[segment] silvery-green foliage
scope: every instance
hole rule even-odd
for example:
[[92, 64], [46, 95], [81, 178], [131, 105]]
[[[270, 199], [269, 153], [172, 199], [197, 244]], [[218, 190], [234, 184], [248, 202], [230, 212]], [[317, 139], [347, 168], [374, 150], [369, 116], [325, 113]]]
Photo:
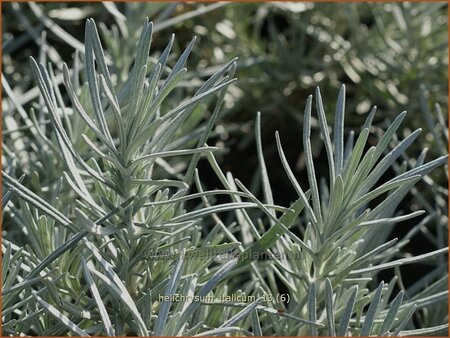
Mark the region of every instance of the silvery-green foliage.
[[[6, 240], [1, 245], [10, 264], [4, 265], [4, 332], [10, 334], [61, 335], [68, 331], [78, 335], [95, 334], [121, 335], [128, 333], [146, 336], [154, 332], [180, 334], [192, 327], [187, 322], [195, 312], [193, 307], [181, 308], [167, 316], [172, 304], [158, 300], [158, 294], [172, 295], [180, 288], [189, 292], [208, 294], [228, 275], [233, 264], [209, 267], [214, 260], [214, 254], [231, 250], [240, 242], [221, 244], [221, 236], [208, 243], [199, 243], [199, 221], [212, 212], [257, 206], [253, 203], [233, 204], [202, 209], [195, 212], [185, 212], [184, 201], [204, 195], [187, 196], [189, 178], [153, 179], [152, 173], [159, 160], [173, 156], [188, 156], [211, 152], [214, 148], [200, 145], [193, 149], [176, 149], [177, 132], [191, 112], [202, 102], [219, 93], [218, 108], [227, 86], [233, 82], [234, 60], [228, 63], [206, 81], [193, 96], [174, 107], [161, 108], [164, 101], [186, 74], [185, 64], [195, 39], [188, 46], [168, 74], [164, 76], [173, 38], [157, 62], [148, 64], [153, 25], [146, 20], [139, 40], [132, 70], [124, 85], [118, 88], [115, 84], [93, 20], [87, 20], [84, 56], [85, 83], [75, 89], [71, 73], [65, 63], [62, 68], [65, 89], [70, 100], [71, 111], [80, 116], [88, 130], [80, 136], [91, 151], [80, 154], [72, 139], [71, 119], [52, 70], [31, 59], [31, 66], [55, 133], [55, 138], [47, 141], [64, 161], [64, 182], [60, 181], [58, 187], [68, 184], [74, 195], [70, 206], [61, 205], [56, 190], [50, 203], [3, 171], [3, 183], [7, 192], [2, 200], [13, 217], [19, 214], [17, 221], [29, 243], [26, 247], [20, 247]], [[209, 253], [206, 259], [183, 261], [183, 257], [196, 250], [197, 255], [203, 251]], [[185, 322], [176, 320], [178, 327], [174, 332], [174, 325], [166, 325], [174, 315], [182, 316]], [[191, 139], [196, 143], [207, 139], [207, 134]], [[177, 253], [179, 258], [172, 272], [172, 256]], [[198, 156], [192, 156], [191, 166], [195, 167]], [[18, 200], [10, 201], [11, 194], [19, 196]], [[202, 325], [197, 330], [206, 330]]]
[[[204, 83], [185, 69], [187, 59], [194, 46], [194, 38], [176, 61], [171, 50], [176, 41], [173, 36], [157, 57], [149, 56], [153, 33], [223, 6], [220, 2], [200, 7], [167, 20], [176, 5], [126, 3], [124, 13], [113, 3], [102, 4], [117, 23], [111, 31], [102, 25], [100, 35], [93, 20], [87, 20], [85, 40], [80, 42], [61, 28], [34, 3], [28, 5], [43, 27], [55, 27], [55, 34], [76, 51], [71, 68], [64, 64], [58, 52], [46, 42], [46, 34], [36, 35], [22, 16], [21, 22], [42, 46], [38, 61], [31, 60], [31, 69], [40, 92], [39, 101], [28, 114], [24, 107], [32, 95], [17, 96], [2, 76], [2, 84], [11, 104], [7, 110], [16, 109], [24, 125], [20, 127], [10, 113], [3, 118], [9, 130], [4, 136], [3, 207], [9, 239], [3, 237], [2, 310], [3, 333], [10, 335], [226, 335], [413, 335], [442, 334], [447, 328], [447, 289], [445, 228], [447, 191], [427, 175], [446, 162], [448, 134], [440, 106], [433, 115], [423, 102], [424, 115], [441, 157], [426, 163], [424, 150], [417, 159], [409, 158], [406, 150], [420, 134], [418, 130], [401, 137], [402, 112], [384, 131], [371, 124], [376, 110], [372, 110], [363, 126], [344, 140], [345, 87], [340, 91], [332, 129], [329, 125], [319, 89], [315, 95], [317, 118], [312, 115], [313, 97], [307, 99], [303, 123], [303, 142], [309, 185], [307, 190], [298, 183], [283, 151], [282, 142], [289, 135], [275, 136], [281, 162], [299, 198], [287, 207], [276, 206], [263, 153], [259, 113], [257, 117], [256, 138], [264, 201], [259, 199], [229, 172], [224, 172], [213, 154], [217, 149], [206, 144], [236, 69], [235, 59], [220, 67]], [[423, 210], [404, 213], [396, 208], [410, 191], [427, 212], [403, 239], [388, 239], [395, 224], [423, 215]], [[314, 126], [320, 128], [328, 161], [329, 176], [317, 178], [311, 135]], [[200, 156], [205, 156], [224, 189], [207, 191], [196, 168]], [[158, 298], [177, 294], [187, 296], [253, 296], [253, 301], [181, 302]], [[424, 263], [432, 269], [407, 289], [402, 287], [402, 265]], [[417, 256], [408, 255], [408, 241], [422, 231], [433, 244], [436, 250]], [[158, 10], [162, 8], [156, 26], [146, 20], [142, 30], [135, 15], [142, 15], [142, 8]], [[202, 127], [196, 124], [205, 107], [213, 106], [210, 118]], [[394, 268], [395, 278], [382, 282], [378, 272]], [[215, 204], [217, 194], [229, 195], [230, 203]], [[384, 174], [393, 167], [396, 176], [384, 182]], [[371, 133], [380, 138], [375, 146], [367, 145]], [[178, 89], [188, 87], [194, 95], [187, 97]], [[269, 261], [258, 260], [262, 253], [274, 256]], [[435, 204], [426, 203], [428, 194], [436, 196]], [[23, 14], [18, 4], [12, 4], [19, 16]], [[229, 252], [239, 253], [240, 257], [230, 259]], [[416, 184], [425, 184], [426, 190], [417, 189]], [[259, 220], [248, 209], [256, 210]], [[100, 36], [108, 47], [104, 51]], [[427, 230], [434, 225], [435, 233]]]
[[[151, 16], [156, 23], [153, 30], [155, 33], [163, 31], [200, 16], [205, 16], [210, 12], [218, 9], [224, 7], [227, 3], [221, 2], [210, 4], [195, 4], [195, 8], [181, 14], [176, 14], [177, 8], [180, 4], [176, 3], [133, 2], [123, 3], [120, 10], [119, 5], [112, 2], [101, 3], [109, 13], [113, 16], [115, 24], [109, 30], [103, 22], [99, 24], [100, 32], [105, 41], [105, 47], [109, 50], [117, 71], [118, 79], [120, 82], [126, 79], [128, 70], [133, 61], [134, 42], [139, 36], [140, 28], [140, 21], [145, 19], [146, 16]], [[193, 81], [187, 81], [183, 84], [189, 88], [194, 85]]]
[[[381, 137], [377, 144], [365, 149], [376, 107], [370, 112], [355, 141], [349, 140], [344, 144], [345, 87], [342, 86], [337, 102], [333, 132], [331, 134], [324, 110], [320, 92], [317, 87], [315, 102], [322, 136], [328, 159], [329, 176], [319, 184], [315, 172], [310, 140], [313, 98], [309, 97], [304, 111], [303, 134], [303, 143], [308, 175], [309, 189], [305, 191], [298, 182], [285, 156], [278, 132], [275, 137], [283, 166], [299, 198], [289, 207], [295, 214], [286, 213], [278, 218], [260, 203], [261, 207], [271, 221], [272, 227], [267, 231], [244, 252], [238, 264], [247, 264], [255, 254], [267, 251], [273, 254], [273, 262], [267, 270], [268, 278], [278, 277], [289, 291], [291, 302], [278, 304], [288, 313], [295, 313], [325, 325], [321, 328], [290, 325], [288, 320], [279, 322], [279, 327], [262, 326], [263, 334], [290, 335], [405, 335], [414, 311], [431, 306], [446, 308], [447, 300], [446, 276], [428, 274], [414, 289], [401, 290], [397, 295], [393, 294], [394, 287], [401, 277], [399, 268], [404, 265], [425, 262], [436, 265], [436, 269], [442, 269], [448, 249], [445, 245], [438, 245], [437, 250], [417, 256], [398, 254], [403, 252], [410, 238], [429, 220], [430, 215], [416, 225], [406, 238], [389, 240], [388, 236], [395, 224], [421, 215], [425, 212], [421, 210], [402, 215], [396, 211], [398, 205], [420, 180], [426, 179], [434, 169], [447, 163], [447, 154], [424, 164], [423, 153], [411, 168], [403, 167], [394, 178], [384, 181], [382, 176], [404, 153], [421, 131], [411, 133], [388, 151], [388, 146], [397, 133], [406, 113], [398, 115]], [[261, 146], [259, 114], [257, 124], [257, 141], [264, 192], [265, 202], [270, 203], [273, 199]], [[442, 332], [446, 330], [445, 313], [437, 321], [425, 325], [417, 334]], [[397, 276], [387, 283], [380, 282], [374, 291], [373, 286], [379, 271], [396, 268]], [[237, 181], [238, 188], [251, 195], [250, 191]], [[273, 294], [281, 293], [282, 288], [274, 284]], [[291, 230], [300, 226], [302, 236], [298, 236]], [[433, 283], [433, 290], [429, 291], [428, 283]], [[262, 286], [259, 292], [266, 292]]]

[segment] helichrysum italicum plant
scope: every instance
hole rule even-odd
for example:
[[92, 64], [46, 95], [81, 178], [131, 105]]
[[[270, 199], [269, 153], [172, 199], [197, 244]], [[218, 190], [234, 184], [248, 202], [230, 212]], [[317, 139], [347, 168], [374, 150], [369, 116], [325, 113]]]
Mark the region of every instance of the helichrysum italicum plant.
[[[276, 135], [277, 146], [283, 166], [299, 198], [289, 208], [304, 217], [297, 219], [288, 213], [277, 219], [270, 210], [260, 204], [273, 225], [260, 239], [247, 249], [247, 255], [252, 258], [252, 253], [272, 249], [274, 260], [269, 276], [278, 277], [290, 292], [291, 300], [283, 309], [288, 313], [296, 313], [305, 318], [325, 324], [322, 328], [290, 325], [289, 321], [277, 323], [283, 332], [275, 331], [278, 335], [363, 335], [433, 334], [447, 330], [446, 313], [440, 314], [439, 325], [408, 331], [408, 326], [414, 311], [435, 304], [447, 304], [447, 275], [434, 281], [432, 293], [428, 292], [426, 284], [422, 284], [413, 294], [403, 289], [394, 296], [393, 291], [398, 278], [394, 278], [386, 284], [382, 280], [374, 290], [369, 288], [376, 280], [379, 271], [423, 261], [437, 260], [448, 252], [447, 246], [418, 256], [399, 256], [413, 234], [424, 225], [419, 223], [405, 238], [387, 240], [393, 224], [421, 215], [425, 211], [418, 211], [403, 215], [396, 213], [397, 206], [415, 184], [437, 167], [447, 163], [447, 154], [425, 164], [421, 157], [410, 170], [405, 167], [391, 180], [382, 183], [382, 176], [413, 142], [421, 131], [415, 130], [391, 150], [387, 148], [405, 116], [405, 112], [399, 115], [392, 123], [376, 145], [364, 151], [376, 108], [371, 111], [354, 144], [350, 137], [344, 145], [344, 127], [345, 87], [342, 87], [338, 98], [333, 131], [331, 138], [319, 88], [316, 92], [316, 104], [319, 123], [328, 159], [329, 177], [319, 183], [316, 177], [310, 139], [311, 127], [312, 95], [307, 99], [303, 125], [303, 143], [310, 188], [305, 192], [297, 181], [285, 157], [279, 135]], [[264, 195], [267, 203], [272, 203], [273, 198], [261, 147], [261, 140], [257, 139], [259, 158], [263, 176]], [[289, 229], [295, 226], [302, 228], [302, 236], [298, 236]], [[251, 194], [238, 180], [237, 185], [245, 192]], [[281, 288], [277, 285], [270, 292], [277, 294]], [[380, 196], [384, 196], [383, 200], [374, 204], [374, 200]], [[260, 125], [258, 120], [257, 126], [258, 138]], [[248, 257], [243, 254], [242, 263]]]
[[[409, 238], [388, 240], [392, 224], [422, 215], [422, 210], [403, 215], [396, 212], [399, 203], [416, 183], [447, 160], [446, 154], [426, 164], [422, 155], [411, 167], [399, 166], [395, 177], [383, 183], [382, 176], [406, 151], [420, 131], [415, 131], [389, 149], [406, 114], [399, 114], [375, 145], [365, 150], [376, 109], [370, 113], [354, 143], [353, 134], [344, 142], [345, 86], [339, 94], [332, 134], [330, 131], [319, 90], [315, 96], [319, 124], [328, 160], [329, 176], [320, 180], [316, 176], [310, 140], [313, 98], [308, 98], [304, 114], [303, 139], [309, 186], [306, 190], [298, 183], [286, 158], [277, 133], [276, 142], [283, 167], [299, 198], [286, 208], [275, 206], [262, 148], [259, 114], [257, 120], [256, 139], [264, 196], [263, 203], [230, 173], [224, 173], [213, 154], [216, 149], [205, 144], [220, 109], [226, 88], [234, 81], [235, 61], [231, 61], [204, 82], [193, 96], [172, 106], [166, 100], [186, 76], [185, 62], [194, 45], [194, 39], [166, 74], [173, 38], [157, 60], [149, 58], [153, 25], [146, 20], [137, 45], [136, 55], [130, 72], [112, 68], [102, 46], [93, 20], [87, 20], [83, 64], [86, 82], [79, 83], [78, 71], [62, 66], [63, 83], [69, 100], [65, 100], [53, 70], [31, 59], [31, 68], [43, 99], [43, 109], [51, 121], [52, 131], [49, 137], [34, 117], [28, 127], [64, 163], [63, 179], [46, 184], [47, 200], [25, 186], [24, 177], [15, 180], [13, 169], [3, 173], [4, 193], [2, 203], [7, 215], [26, 237], [21, 244], [3, 238], [2, 318], [5, 335], [225, 335], [393, 335], [441, 333], [446, 330], [446, 314], [440, 313], [437, 321], [415, 330], [410, 329], [414, 311], [447, 302], [447, 275], [416, 285], [415, 290], [394, 291], [397, 277], [385, 283], [378, 280], [377, 272], [402, 265], [438, 259], [448, 251], [446, 247], [415, 257], [400, 256]], [[214, 99], [218, 95], [211, 118], [201, 133], [179, 134], [186, 120], [200, 104]], [[197, 167], [200, 155], [205, 155], [224, 190], [205, 191]], [[184, 171], [174, 170], [166, 160], [172, 157], [185, 157]], [[213, 198], [219, 194], [230, 195], [231, 203], [215, 204]], [[230, 295], [252, 296], [252, 301], [219, 300]], [[235, 258], [215, 259], [233, 250], [240, 255]], [[256, 220], [246, 208], [256, 208], [263, 216]], [[185, 295], [187, 301], [174, 301], [173, 295]], [[224, 222], [219, 215], [230, 211], [231, 215]], [[260, 260], [262, 252], [270, 255], [270, 261]], [[179, 149], [184, 144], [195, 144], [195, 148]], [[411, 231], [418, 231], [424, 227], [419, 223]], [[191, 207], [196, 199], [201, 199], [201, 204]], [[32, 184], [40, 186], [36, 175]]]
[[[156, 286], [163, 292], [169, 279], [170, 291], [191, 275], [189, 283], [196, 283], [198, 272], [205, 272], [212, 259], [185, 268], [186, 274], [181, 280], [180, 269], [175, 275], [165, 259], [151, 259], [169, 250], [178, 252], [180, 265], [186, 253], [181, 248], [195, 248], [199, 242], [199, 217], [212, 212], [207, 208], [189, 213], [184, 211], [183, 201], [190, 198], [186, 195], [189, 179], [177, 180], [152, 178], [152, 172], [158, 160], [173, 156], [185, 156], [211, 151], [210, 147], [199, 147], [192, 149], [173, 149], [179, 128], [197, 105], [215, 93], [225, 89], [233, 81], [234, 61], [230, 62], [204, 83], [193, 97], [163, 112], [160, 106], [186, 73], [185, 63], [195, 41], [190, 44], [165, 79], [161, 80], [173, 42], [173, 38], [156, 63], [147, 71], [153, 24], [146, 21], [137, 48], [137, 55], [130, 75], [120, 91], [114, 85], [94, 23], [89, 19], [86, 24], [85, 57], [86, 89], [91, 100], [83, 105], [73, 87], [69, 69], [63, 65], [64, 83], [72, 108], [83, 120], [90, 129], [82, 137], [92, 151], [92, 157], [86, 161], [76, 150], [69, 134], [70, 120], [52, 71], [32, 59], [31, 66], [56, 133], [52, 146], [58, 148], [65, 165], [64, 178], [75, 194], [75, 204], [67, 207], [68, 217], [58, 210], [58, 192], [51, 205], [3, 172], [4, 185], [29, 203], [20, 202], [18, 223], [22, 225], [30, 246], [10, 274], [5, 273], [4, 293], [10, 295], [3, 304], [10, 312], [4, 318], [4, 330], [8, 333], [33, 333], [41, 335], [61, 334], [68, 329], [77, 334], [93, 334], [102, 332], [112, 335], [131, 333], [147, 336], [154, 330], [158, 334], [164, 333], [168, 307], [161, 305], [161, 314], [156, 321], [152, 317], [151, 302], [157, 299]], [[27, 318], [32, 312], [44, 310], [56, 318], [42, 321]], [[50, 291], [36, 293], [27, 286], [42, 282], [44, 275]], [[202, 248], [214, 252], [230, 248], [210, 245]], [[209, 289], [222, 279], [215, 277], [212, 269]], [[10, 243], [4, 245], [7, 250], [8, 258], [14, 244]], [[68, 320], [65, 310], [76, 316]], [[193, 168], [198, 157], [194, 156], [191, 163]], [[99, 327], [92, 324], [99, 321], [104, 324]], [[16, 262], [17, 251], [10, 261]], [[10, 197], [10, 193], [5, 198], [5, 204]], [[193, 175], [192, 168], [186, 175]], [[116, 308], [112, 313], [107, 308]], [[13, 317], [20, 312], [19, 319]]]

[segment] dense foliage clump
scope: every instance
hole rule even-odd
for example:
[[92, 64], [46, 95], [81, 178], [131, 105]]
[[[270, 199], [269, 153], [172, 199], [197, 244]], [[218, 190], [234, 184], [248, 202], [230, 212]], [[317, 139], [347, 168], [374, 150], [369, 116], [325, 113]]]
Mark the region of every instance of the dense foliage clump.
[[[439, 4], [228, 4], [188, 5], [147, 3], [37, 4], [4, 3], [5, 26], [3, 49], [3, 150], [2, 323], [3, 335], [104, 335], [173, 336], [177, 335], [296, 336], [442, 335], [448, 332], [447, 218], [447, 158], [448, 130], [443, 105], [447, 94], [445, 7]], [[177, 35], [165, 35], [171, 28]]]

